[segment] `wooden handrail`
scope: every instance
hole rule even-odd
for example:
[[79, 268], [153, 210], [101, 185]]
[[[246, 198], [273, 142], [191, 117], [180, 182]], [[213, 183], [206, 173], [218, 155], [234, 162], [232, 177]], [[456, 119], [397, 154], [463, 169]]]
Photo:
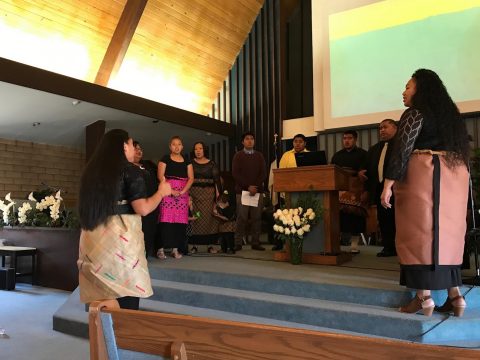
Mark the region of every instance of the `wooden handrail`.
[[103, 360], [106, 353], [101, 326], [98, 318], [100, 310], [111, 314], [113, 321], [116, 341], [119, 348], [140, 352], [155, 354], [182, 360], [189, 358], [201, 360], [238, 360], [242, 359], [282, 360], [293, 359], [306, 360], [331, 359], [478, 359], [478, 351], [472, 350], [428, 345], [388, 339], [341, 334], [257, 324], [162, 313], [119, 309], [117, 305], [109, 306], [107, 302], [96, 302], [91, 305], [90, 327], [91, 359]]

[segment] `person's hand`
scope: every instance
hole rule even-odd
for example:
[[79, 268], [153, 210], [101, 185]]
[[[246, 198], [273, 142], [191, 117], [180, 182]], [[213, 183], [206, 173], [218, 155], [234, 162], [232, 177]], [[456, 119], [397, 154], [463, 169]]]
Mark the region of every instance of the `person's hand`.
[[384, 188], [380, 198], [382, 206], [387, 209], [392, 207], [392, 204], [390, 203], [393, 192], [392, 189], [395, 180], [385, 179], [384, 184]]
[[171, 191], [171, 195], [175, 197], [179, 197], [181, 195], [180, 192], [181, 191], [173, 190]]
[[162, 194], [162, 198], [171, 194], [172, 192], [171, 186], [168, 182], [164, 181], [162, 181], [158, 186], [158, 191], [159, 189], [161, 196]]
[[368, 171], [364, 170], [361, 170], [359, 171], [358, 172], [358, 176], [361, 181], [367, 181], [368, 179], [367, 175], [366, 177], [366, 172]]
[[250, 194], [250, 196], [254, 196], [257, 193], [258, 189], [257, 191], [257, 186], [251, 185], [248, 188], [248, 190]]

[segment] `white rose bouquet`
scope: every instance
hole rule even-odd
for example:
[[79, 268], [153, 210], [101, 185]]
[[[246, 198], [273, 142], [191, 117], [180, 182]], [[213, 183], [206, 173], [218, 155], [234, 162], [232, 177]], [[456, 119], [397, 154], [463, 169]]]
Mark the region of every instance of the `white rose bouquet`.
[[305, 212], [301, 206], [297, 208], [289, 209], [279, 209], [273, 214], [275, 223], [273, 226], [274, 231], [276, 232], [278, 237], [284, 241], [301, 239], [310, 231], [311, 227], [316, 221], [316, 215], [312, 208], [308, 208]]
[[276, 232], [276, 236], [284, 242], [288, 242], [290, 251], [290, 260], [292, 264], [300, 264], [302, 260], [303, 238], [311, 230], [311, 226], [315, 224], [317, 220], [317, 215], [311, 207], [305, 210], [301, 207], [289, 209], [278, 209], [273, 215], [275, 223], [272, 228]]

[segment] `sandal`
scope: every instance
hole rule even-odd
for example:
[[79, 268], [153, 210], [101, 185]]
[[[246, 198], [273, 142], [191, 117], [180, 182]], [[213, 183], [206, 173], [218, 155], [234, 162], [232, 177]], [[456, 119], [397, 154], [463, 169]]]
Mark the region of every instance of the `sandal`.
[[211, 246], [209, 246], [208, 249], [208, 253], [213, 254], [217, 254], [218, 252], [218, 250], [217, 250]]
[[435, 311], [442, 313], [448, 313], [453, 312], [455, 317], [459, 317], [463, 316], [464, 311], [466, 307], [466, 303], [464, 297], [460, 295], [453, 298], [447, 297], [447, 299], [443, 305], [439, 307], [435, 307]]
[[424, 296], [420, 298], [417, 294], [407, 305], [399, 308], [399, 311], [405, 313], [416, 313], [421, 310], [425, 316], [429, 317], [433, 315], [432, 314], [434, 309], [434, 303], [431, 296]]
[[156, 254], [156, 257], [159, 259], [163, 260], [167, 258], [165, 254], [163, 249], [159, 249]]
[[171, 252], [171, 256], [176, 259], [179, 259], [183, 257], [182, 254], [181, 254], [177, 251], [176, 250]]

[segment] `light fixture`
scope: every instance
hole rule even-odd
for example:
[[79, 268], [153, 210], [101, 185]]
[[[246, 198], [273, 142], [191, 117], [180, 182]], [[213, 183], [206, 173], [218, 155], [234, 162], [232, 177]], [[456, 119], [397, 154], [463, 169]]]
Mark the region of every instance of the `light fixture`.
[[76, 99], [72, 101], [72, 105], [75, 106], [81, 103], [81, 101], [80, 100], [76, 100]]
[[42, 124], [39, 122], [33, 122], [32, 125], [34, 127], [39, 126]]

